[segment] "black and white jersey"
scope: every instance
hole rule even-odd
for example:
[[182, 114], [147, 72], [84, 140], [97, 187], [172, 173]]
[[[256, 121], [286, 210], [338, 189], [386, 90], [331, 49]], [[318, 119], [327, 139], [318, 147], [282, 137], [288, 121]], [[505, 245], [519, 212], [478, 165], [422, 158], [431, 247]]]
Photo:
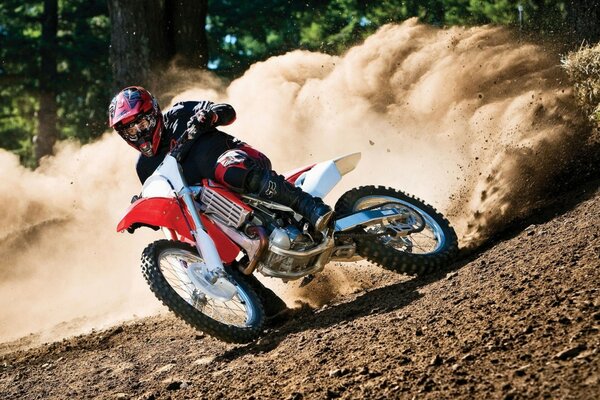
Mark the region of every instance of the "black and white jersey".
[[214, 170], [218, 157], [227, 150], [239, 147], [243, 143], [227, 133], [217, 130], [215, 126], [229, 125], [236, 119], [236, 113], [232, 106], [225, 104], [216, 104], [210, 101], [187, 101], [177, 103], [163, 114], [164, 126], [158, 151], [154, 157], [146, 157], [140, 154], [136, 167], [138, 177], [142, 183], [149, 177], [160, 164], [170, 149], [171, 144], [176, 140], [186, 131], [188, 122], [199, 110], [212, 110], [217, 114], [218, 118], [214, 128], [199, 134], [190, 147], [181, 163], [187, 184], [199, 183], [204, 178], [214, 179]]

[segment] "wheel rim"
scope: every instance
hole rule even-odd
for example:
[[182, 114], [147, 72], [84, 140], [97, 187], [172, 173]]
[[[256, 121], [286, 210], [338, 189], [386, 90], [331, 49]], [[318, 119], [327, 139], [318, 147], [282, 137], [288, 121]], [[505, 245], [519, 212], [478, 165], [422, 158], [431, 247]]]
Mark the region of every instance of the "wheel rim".
[[188, 277], [185, 269], [188, 264], [202, 262], [202, 258], [189, 251], [178, 249], [168, 249], [160, 253], [158, 259], [161, 272], [169, 285], [180, 297], [197, 310], [214, 320], [229, 325], [241, 327], [247, 327], [253, 324], [257, 314], [249, 295], [235, 280], [227, 279], [236, 286], [237, 292], [230, 301], [222, 301], [208, 296], [199, 290]]
[[[394, 208], [401, 209], [406, 216], [408, 221], [412, 218], [421, 220], [425, 225], [405, 236], [382, 235], [379, 239], [387, 246], [399, 251], [415, 254], [431, 254], [436, 252], [444, 246], [446, 240], [445, 235], [441, 227], [434, 219], [434, 218], [420, 208], [404, 200], [389, 196], [367, 196], [357, 200], [354, 205], [353, 211], [357, 211], [368, 208], [379, 209], [387, 209]], [[394, 223], [389, 224], [375, 224], [364, 228], [367, 233], [381, 234], [391, 227], [394, 230]], [[377, 205], [384, 203], [381, 207], [376, 207]]]

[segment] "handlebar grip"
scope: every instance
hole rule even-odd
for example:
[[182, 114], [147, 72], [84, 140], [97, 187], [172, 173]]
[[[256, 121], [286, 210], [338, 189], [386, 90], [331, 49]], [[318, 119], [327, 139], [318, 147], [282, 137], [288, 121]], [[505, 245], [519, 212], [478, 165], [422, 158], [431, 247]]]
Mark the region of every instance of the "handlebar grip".
[[179, 163], [184, 154], [183, 152], [186, 144], [191, 141], [195, 139], [197, 135], [197, 129], [195, 126], [191, 126], [183, 132], [183, 133], [177, 140], [174, 144], [170, 151], [170, 155], [174, 157]]

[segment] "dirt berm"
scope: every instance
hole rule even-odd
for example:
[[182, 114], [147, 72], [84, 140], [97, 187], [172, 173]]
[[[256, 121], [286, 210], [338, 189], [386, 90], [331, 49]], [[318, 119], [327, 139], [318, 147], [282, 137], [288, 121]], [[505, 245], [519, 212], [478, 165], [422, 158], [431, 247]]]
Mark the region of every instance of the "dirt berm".
[[594, 399], [600, 394], [600, 228], [600, 195], [597, 182], [567, 196], [559, 208], [544, 213], [478, 252], [466, 256], [450, 269], [428, 278], [414, 279], [378, 270], [370, 275], [372, 288], [358, 291], [320, 309], [302, 311], [293, 319], [266, 333], [258, 342], [242, 346], [225, 344], [200, 334], [168, 314], [116, 326], [110, 329], [24, 350], [27, 338], [0, 347], [0, 391], [2, 399], [70, 398], [197, 399], [248, 398], [301, 399], [345, 398], [498, 398], [502, 399], [549, 398]]

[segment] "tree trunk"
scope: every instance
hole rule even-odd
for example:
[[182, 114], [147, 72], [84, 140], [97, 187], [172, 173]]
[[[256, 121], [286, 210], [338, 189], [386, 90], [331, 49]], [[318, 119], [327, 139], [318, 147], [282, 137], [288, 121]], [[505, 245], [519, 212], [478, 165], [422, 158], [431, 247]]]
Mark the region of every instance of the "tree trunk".
[[109, 0], [108, 5], [111, 24], [111, 46], [110, 53], [113, 75], [114, 89], [118, 90], [126, 86], [134, 85], [149, 86], [152, 72], [164, 67], [168, 59], [166, 32], [164, 28], [165, 12], [163, 0], [126, 1], [116, 0]]
[[160, 73], [170, 62], [175, 61], [178, 66], [201, 68], [206, 67], [208, 57], [205, 25], [207, 10], [207, 0], [155, 0], [131, 1], [109, 0], [108, 3], [111, 22], [111, 50], [110, 54], [113, 72], [114, 89], [118, 90], [128, 85], [140, 85], [152, 89], [153, 81], [160, 78]]
[[41, 66], [39, 80], [39, 102], [40, 106], [38, 116], [38, 133], [34, 141], [35, 158], [38, 163], [41, 158], [47, 155], [51, 155], [58, 135], [57, 128], [57, 110], [56, 91], [55, 84], [57, 76], [56, 59], [56, 41], [58, 21], [58, 0], [44, 0], [44, 9], [42, 22], [41, 51]]
[[600, 3], [596, 0], [571, 0], [566, 2], [566, 8], [568, 16], [568, 28], [572, 36], [572, 41], [579, 45], [585, 42], [592, 45], [600, 41]]
[[167, 20], [167, 31], [170, 43], [174, 51], [172, 55], [177, 66], [195, 68], [206, 68], [208, 60], [208, 46], [205, 28], [208, 5], [208, 0], [167, 0], [166, 6]]

